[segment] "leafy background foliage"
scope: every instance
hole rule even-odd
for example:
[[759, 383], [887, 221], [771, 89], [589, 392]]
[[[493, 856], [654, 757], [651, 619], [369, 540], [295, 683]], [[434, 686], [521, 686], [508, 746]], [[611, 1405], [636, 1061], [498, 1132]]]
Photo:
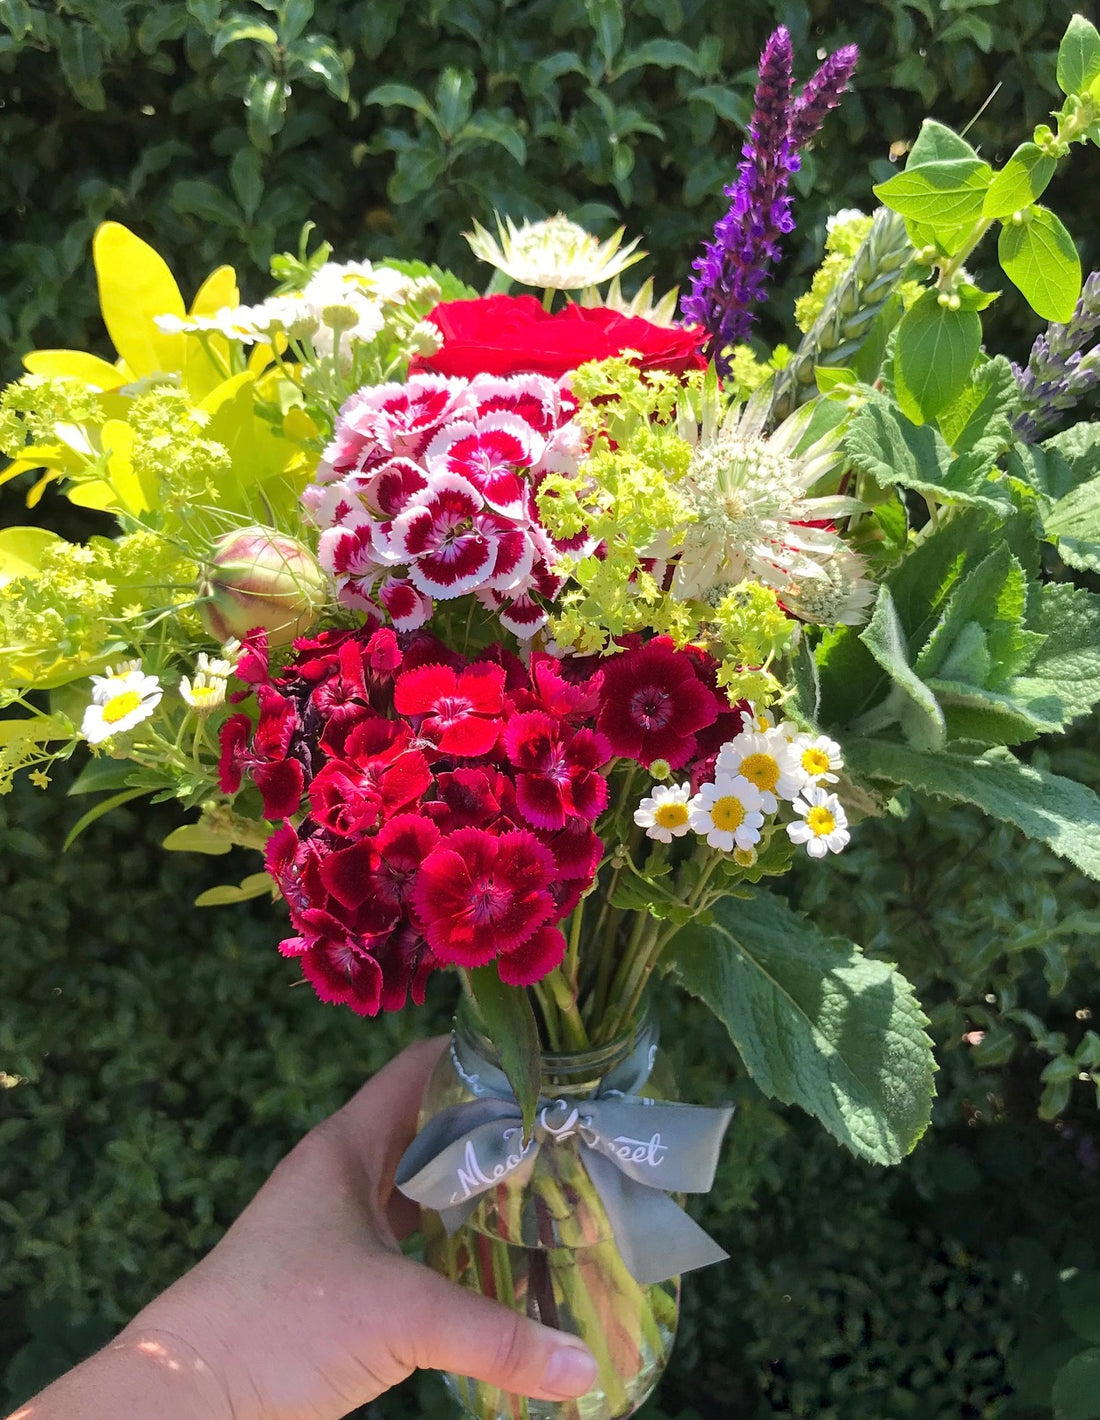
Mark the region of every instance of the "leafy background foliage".
[[[778, 21], [789, 25], [805, 79], [818, 53], [856, 39], [864, 52], [856, 91], [831, 119], [798, 179], [800, 230], [783, 281], [782, 320], [819, 255], [827, 211], [869, 204], [869, 175], [880, 182], [896, 171], [887, 147], [912, 141], [926, 111], [957, 127], [968, 123], [999, 83], [997, 95], [967, 135], [997, 162], [1047, 114], [1058, 42], [1073, 0], [919, 0], [838, 8], [824, 0], [749, 0], [737, 9], [702, 0], [442, 0], [378, 0], [367, 6], [335, 0], [69, 0], [57, 6], [0, 0], [0, 65], [5, 91], [0, 117], [0, 212], [10, 239], [0, 258], [0, 339], [10, 354], [57, 343], [87, 349], [95, 301], [86, 263], [92, 230], [106, 216], [123, 222], [172, 257], [192, 286], [218, 262], [248, 253], [261, 269], [272, 251], [293, 244], [304, 220], [314, 219], [343, 256], [415, 252], [482, 280], [459, 235], [473, 216], [487, 221], [494, 205], [518, 217], [564, 210], [606, 232], [624, 221], [653, 255], [659, 286], [682, 282], [691, 256], [719, 213], [749, 109], [754, 66], [763, 38]], [[1090, 189], [1056, 182], [1051, 192], [1070, 228], [1081, 238]]]
[[[902, 5], [750, 2], [735, 11], [712, 0], [447, 0], [257, 4], [247, 0], [69, 0], [55, 7], [0, 0], [0, 208], [11, 240], [0, 252], [0, 348], [7, 371], [30, 345], [102, 346], [87, 251], [96, 222], [114, 216], [157, 245], [191, 286], [219, 260], [262, 265], [312, 218], [343, 256], [417, 253], [483, 281], [457, 234], [496, 205], [519, 217], [563, 208], [604, 232], [625, 221], [652, 253], [659, 286], [681, 281], [731, 176], [760, 43], [777, 21], [789, 24], [806, 74], [816, 54], [855, 38], [864, 50], [858, 82], [799, 176], [798, 228], [766, 337], [790, 336], [790, 302], [819, 258], [826, 213], [869, 202], [869, 182], [895, 173], [886, 146], [913, 140], [925, 112], [960, 127], [1003, 85], [967, 138], [998, 164], [1046, 113], [1057, 43], [1073, 6], [1063, 0], [910, 0]], [[942, 1068], [934, 1128], [907, 1162], [889, 1171], [850, 1158], [812, 1120], [766, 1103], [734, 1059], [723, 1028], [686, 997], [663, 1007], [685, 1096], [706, 1101], [733, 1094], [739, 1107], [719, 1187], [697, 1211], [736, 1259], [688, 1282], [681, 1344], [648, 1420], [701, 1420], [720, 1394], [745, 1418], [1004, 1420], [1070, 1415], [1097, 1342], [1096, 1120], [1098, 888], [1043, 848], [959, 805], [912, 809], [904, 798], [830, 870], [791, 879], [791, 902], [822, 930], [864, 943], [870, 956], [899, 963], [932, 1020]], [[369, 1024], [318, 1004], [274, 953], [279, 911], [262, 903], [208, 913], [189, 906], [199, 892], [235, 876], [227, 864], [166, 855], [156, 846], [177, 818], [118, 811], [60, 856], [64, 831], [80, 811], [52, 793], [23, 789], [0, 803], [0, 1403], [14, 1403], [98, 1343], [216, 1239], [283, 1152], [412, 1034], [445, 1027], [450, 1001], [440, 980], [424, 1013]], [[1089, 267], [1097, 264], [1089, 183], [1051, 187]], [[1040, 741], [1030, 762], [1097, 784], [1100, 770], [1087, 725], [1049, 761]], [[383, 1405], [390, 1420], [441, 1411], [437, 1381], [420, 1377]], [[1009, 341], [1030, 329], [1007, 293], [995, 312]], [[14, 490], [5, 490], [5, 521], [23, 520]]]

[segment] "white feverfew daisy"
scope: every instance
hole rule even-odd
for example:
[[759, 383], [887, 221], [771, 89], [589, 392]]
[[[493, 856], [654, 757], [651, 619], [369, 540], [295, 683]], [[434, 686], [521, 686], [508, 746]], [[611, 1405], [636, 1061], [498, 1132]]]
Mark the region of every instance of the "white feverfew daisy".
[[774, 712], [767, 709], [758, 711], [750, 703], [748, 709], [741, 712], [742, 731], [764, 733], [770, 730], [779, 730], [788, 741], [794, 741], [800, 732], [797, 726], [792, 721], [784, 720], [777, 724]]
[[139, 670], [131, 670], [125, 676], [95, 677], [101, 684], [95, 687], [93, 701], [86, 709], [83, 717], [81, 731], [86, 741], [93, 745], [132, 729], [152, 714], [161, 700], [163, 692], [157, 677], [145, 674]]
[[656, 785], [651, 795], [643, 797], [633, 815], [635, 824], [646, 829], [646, 836], [664, 843], [670, 843], [674, 837], [680, 837], [688, 832], [690, 826], [690, 806], [691, 792], [689, 782], [678, 785]]
[[225, 660], [211, 660], [203, 653], [199, 653], [194, 679], [182, 676], [179, 683], [180, 694], [188, 706], [202, 716], [224, 704], [227, 690], [227, 677], [231, 668]]
[[755, 786], [742, 776], [716, 775], [715, 781], [703, 785], [690, 804], [690, 827], [705, 837], [708, 845], [726, 852], [751, 850], [760, 838], [763, 821], [762, 796]]
[[103, 704], [115, 694], [128, 687], [128, 678], [135, 672], [141, 672], [141, 660], [133, 659], [120, 662], [115, 666], [107, 665], [103, 675], [91, 675], [93, 689], [92, 696], [94, 703]]
[[743, 776], [760, 792], [762, 810], [769, 814], [776, 813], [779, 800], [792, 801], [803, 787], [805, 782], [797, 768], [792, 754], [790, 742], [781, 728], [771, 728], [762, 732], [745, 731], [721, 747], [716, 762], [716, 775]]
[[787, 825], [787, 832], [792, 843], [805, 846], [810, 857], [818, 859], [824, 858], [828, 852], [840, 853], [850, 840], [846, 814], [837, 796], [821, 788], [807, 788], [801, 797], [794, 800], [793, 808], [800, 816], [798, 820]]
[[837, 771], [843, 768], [843, 760], [840, 745], [835, 741], [823, 735], [800, 734], [794, 739], [791, 747], [793, 756], [807, 787], [818, 787], [824, 783], [837, 783]]

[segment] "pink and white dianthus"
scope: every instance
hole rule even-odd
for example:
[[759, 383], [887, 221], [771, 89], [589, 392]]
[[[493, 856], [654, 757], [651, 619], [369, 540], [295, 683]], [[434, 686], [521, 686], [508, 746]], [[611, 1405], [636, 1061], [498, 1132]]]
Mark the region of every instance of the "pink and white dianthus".
[[561, 552], [591, 551], [585, 536], [568, 542], [552, 539], [537, 515], [536, 493], [547, 472], [575, 472], [583, 450], [583, 435], [572, 418], [576, 402], [562, 385], [540, 375], [453, 377], [417, 374], [404, 383], [364, 388], [345, 403], [312, 484], [303, 492], [303, 503], [320, 530], [319, 560], [335, 581], [339, 600], [355, 610], [387, 617], [400, 632], [418, 629], [430, 619], [436, 601], [472, 594], [499, 614], [503, 626], [527, 640], [548, 620], [548, 607], [565, 583], [554, 567]]

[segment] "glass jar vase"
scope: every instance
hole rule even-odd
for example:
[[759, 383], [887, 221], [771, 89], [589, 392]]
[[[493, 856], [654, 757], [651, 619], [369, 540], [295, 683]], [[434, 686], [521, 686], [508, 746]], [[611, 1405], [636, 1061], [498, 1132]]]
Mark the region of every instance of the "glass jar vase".
[[[617, 1420], [635, 1413], [654, 1388], [671, 1352], [679, 1315], [679, 1277], [647, 1284], [635, 1280], [625, 1262], [583, 1152], [584, 1102], [621, 1083], [624, 1067], [631, 1080], [630, 1096], [663, 1101], [674, 1097], [657, 1050], [656, 1026], [645, 1015], [621, 1038], [589, 1050], [542, 1056], [543, 1104], [536, 1132], [543, 1144], [525, 1152], [517, 1125], [515, 1147], [521, 1157], [498, 1182], [483, 1188], [484, 1176], [477, 1179], [476, 1201], [465, 1220], [450, 1234], [439, 1214], [424, 1209], [425, 1262], [450, 1280], [583, 1340], [599, 1361], [598, 1384], [578, 1400], [559, 1402], [527, 1398], [457, 1375], [445, 1376], [449, 1388], [468, 1413], [480, 1420]], [[499, 1077], [499, 1059], [464, 1000], [455, 1021], [451, 1050], [444, 1053], [429, 1082], [422, 1105], [420, 1128], [452, 1106], [469, 1104], [494, 1093], [484, 1082]], [[468, 1159], [470, 1173], [480, 1173], [476, 1154]]]

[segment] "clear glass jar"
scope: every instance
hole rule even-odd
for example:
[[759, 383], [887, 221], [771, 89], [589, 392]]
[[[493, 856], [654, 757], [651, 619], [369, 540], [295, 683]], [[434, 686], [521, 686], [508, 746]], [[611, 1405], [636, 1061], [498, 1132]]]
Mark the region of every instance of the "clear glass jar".
[[[619, 1253], [607, 1215], [582, 1161], [577, 1134], [541, 1148], [505, 1178], [482, 1194], [470, 1218], [449, 1237], [437, 1214], [424, 1210], [425, 1261], [434, 1269], [460, 1285], [497, 1300], [531, 1318], [582, 1338], [601, 1365], [597, 1387], [576, 1401], [556, 1402], [525, 1398], [458, 1375], [446, 1375], [447, 1385], [468, 1413], [480, 1420], [618, 1420], [634, 1413], [654, 1389], [672, 1349], [679, 1313], [679, 1278], [645, 1285], [632, 1278]], [[593, 1096], [605, 1078], [636, 1049], [647, 1049], [651, 1066], [656, 1054], [657, 1028], [643, 1015], [630, 1032], [603, 1046], [568, 1054], [543, 1055], [543, 1095], [568, 1106]], [[479, 1078], [471, 1063], [499, 1068], [497, 1055], [464, 1000], [454, 1023], [454, 1048], [443, 1055], [426, 1088], [419, 1127], [445, 1109], [479, 1098]], [[660, 1057], [638, 1094], [661, 1101], [675, 1098]]]

